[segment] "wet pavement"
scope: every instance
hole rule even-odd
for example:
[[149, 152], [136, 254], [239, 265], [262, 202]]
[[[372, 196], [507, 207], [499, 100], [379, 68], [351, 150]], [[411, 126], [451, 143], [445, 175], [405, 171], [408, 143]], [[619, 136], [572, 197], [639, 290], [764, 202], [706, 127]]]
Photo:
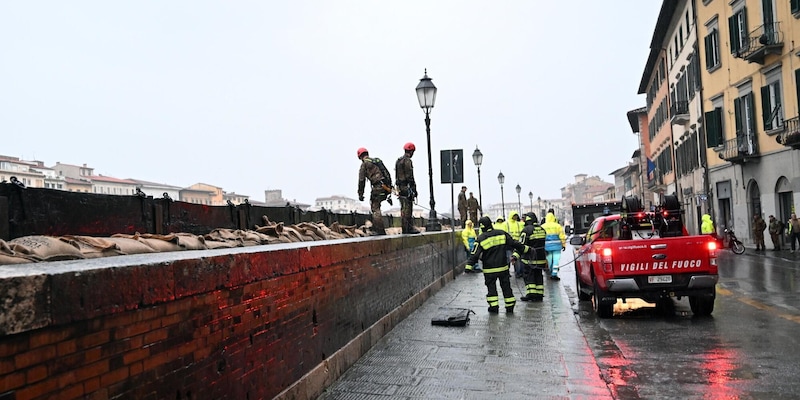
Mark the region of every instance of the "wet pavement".
[[[601, 377], [596, 361], [579, 326], [562, 281], [545, 280], [545, 300], [536, 304], [518, 301], [514, 313], [489, 314], [485, 300], [486, 290], [482, 273], [459, 275], [396, 327], [323, 393], [320, 399], [560, 399], [612, 399], [611, 391]], [[474, 311], [466, 327], [431, 326], [431, 320], [441, 307], [470, 309]], [[512, 277], [511, 281], [517, 300], [523, 295], [523, 282]], [[564, 280], [568, 280], [570, 275], [565, 273]]]

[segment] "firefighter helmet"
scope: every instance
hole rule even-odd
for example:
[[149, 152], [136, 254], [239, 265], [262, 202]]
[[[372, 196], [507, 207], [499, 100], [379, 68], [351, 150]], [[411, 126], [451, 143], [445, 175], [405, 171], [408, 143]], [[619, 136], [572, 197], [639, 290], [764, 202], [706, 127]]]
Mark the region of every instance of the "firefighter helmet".
[[357, 157], [360, 159], [362, 156], [367, 155], [368, 155], [368, 151], [367, 149], [362, 147], [357, 150]]
[[414, 151], [416, 150], [415, 145], [411, 142], [407, 142], [403, 147], [405, 151]]
[[525, 221], [531, 221], [534, 223], [538, 223], [538, 220], [536, 214], [532, 212], [529, 212], [525, 214]]

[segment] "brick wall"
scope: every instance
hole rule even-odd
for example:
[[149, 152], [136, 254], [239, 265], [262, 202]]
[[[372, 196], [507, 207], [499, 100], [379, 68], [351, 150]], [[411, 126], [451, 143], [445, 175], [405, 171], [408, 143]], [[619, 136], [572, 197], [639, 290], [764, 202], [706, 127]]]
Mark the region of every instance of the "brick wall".
[[216, 399], [314, 398], [388, 331], [452, 277], [453, 266], [464, 262], [464, 252], [452, 250], [450, 233], [409, 236], [393, 236], [227, 249], [165, 253], [55, 262], [21, 267], [0, 265], [0, 293], [5, 294], [0, 305], [0, 400], [57, 398]]

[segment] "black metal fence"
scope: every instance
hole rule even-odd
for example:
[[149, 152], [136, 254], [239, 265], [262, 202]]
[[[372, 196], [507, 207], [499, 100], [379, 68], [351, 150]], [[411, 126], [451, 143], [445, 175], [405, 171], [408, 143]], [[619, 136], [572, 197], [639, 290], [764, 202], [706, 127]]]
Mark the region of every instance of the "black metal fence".
[[[14, 183], [0, 183], [0, 239], [7, 240], [29, 235], [81, 235], [101, 237], [116, 234], [128, 234], [141, 233], [164, 234], [181, 232], [202, 235], [218, 228], [233, 229], [251, 229], [266, 225], [264, 217], [273, 222], [289, 225], [303, 222], [322, 223], [328, 226], [336, 222], [349, 226], [362, 226], [372, 215], [355, 213], [334, 213], [328, 210], [308, 211], [292, 206], [272, 207], [256, 206], [248, 203], [224, 206], [208, 206], [143, 195], [124, 196], [73, 192], [41, 188], [28, 188]], [[399, 218], [384, 215], [384, 222], [387, 227], [400, 226]], [[425, 226], [426, 221], [422, 218], [415, 218], [414, 223], [418, 226]]]

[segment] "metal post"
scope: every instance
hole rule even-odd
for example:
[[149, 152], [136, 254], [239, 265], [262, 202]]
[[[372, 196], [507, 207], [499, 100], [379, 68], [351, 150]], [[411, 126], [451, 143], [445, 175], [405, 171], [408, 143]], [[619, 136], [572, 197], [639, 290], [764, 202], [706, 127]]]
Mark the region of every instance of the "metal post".
[[433, 184], [432, 167], [431, 142], [430, 139], [430, 124], [429, 111], [426, 110], [425, 118], [427, 141], [429, 183], [430, 199], [430, 211], [428, 223], [425, 231], [441, 231], [441, 226], [438, 221], [437, 214], [435, 210], [435, 205]]

